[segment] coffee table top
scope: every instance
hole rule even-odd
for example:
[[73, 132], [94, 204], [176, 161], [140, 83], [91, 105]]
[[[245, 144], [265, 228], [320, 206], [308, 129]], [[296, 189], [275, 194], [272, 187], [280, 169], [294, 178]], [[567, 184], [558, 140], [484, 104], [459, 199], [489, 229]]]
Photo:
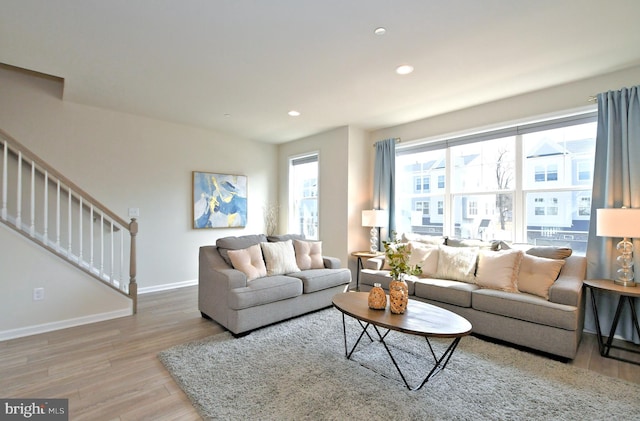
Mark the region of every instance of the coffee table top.
[[337, 294], [333, 298], [333, 305], [341, 312], [362, 321], [370, 323], [381, 327], [406, 333], [428, 337], [440, 337], [449, 338], [466, 336], [471, 333], [472, 327], [471, 323], [463, 317], [440, 307], [419, 301], [410, 299], [405, 314], [394, 314], [389, 311], [388, 305], [386, 310], [373, 310], [368, 307], [368, 292], [347, 292]]

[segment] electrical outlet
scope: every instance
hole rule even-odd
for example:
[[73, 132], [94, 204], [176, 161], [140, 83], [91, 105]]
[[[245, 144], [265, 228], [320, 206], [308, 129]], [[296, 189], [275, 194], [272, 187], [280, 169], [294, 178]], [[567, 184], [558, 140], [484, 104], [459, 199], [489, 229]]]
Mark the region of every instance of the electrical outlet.
[[33, 293], [33, 300], [35, 301], [44, 300], [44, 288], [34, 288]]
[[140, 212], [139, 208], [129, 208], [128, 211], [128, 216], [131, 217], [138, 217], [140, 216]]

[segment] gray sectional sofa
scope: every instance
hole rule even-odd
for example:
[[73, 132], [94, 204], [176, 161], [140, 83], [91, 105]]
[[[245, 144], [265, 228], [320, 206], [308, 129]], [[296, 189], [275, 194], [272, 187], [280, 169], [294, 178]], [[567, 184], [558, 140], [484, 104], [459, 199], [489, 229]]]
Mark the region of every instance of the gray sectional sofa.
[[347, 289], [351, 279], [350, 269], [340, 268], [340, 260], [332, 257], [321, 256], [321, 242], [308, 242], [300, 235], [269, 236], [259, 235], [249, 235], [238, 237], [226, 237], [217, 240], [216, 245], [202, 246], [199, 250], [199, 309], [203, 317], [212, 319], [223, 326], [236, 336], [254, 329], [330, 306], [334, 295]]
[[[412, 244], [411, 259], [414, 264], [421, 260], [423, 267], [423, 275], [408, 279], [409, 291], [413, 298], [448, 309], [468, 319], [473, 324], [473, 333], [497, 339], [569, 359], [575, 358], [583, 329], [585, 304], [582, 284], [586, 274], [586, 257], [571, 255], [571, 250], [566, 248], [540, 247], [518, 250], [506, 250], [505, 244], [430, 238], [426, 236], [413, 235], [402, 239]], [[389, 271], [384, 269], [384, 256], [368, 259], [360, 275], [361, 291], [368, 291], [378, 282], [387, 290], [390, 280]], [[476, 256], [475, 261], [470, 257], [471, 266], [457, 261], [455, 268], [448, 267], [448, 260], [459, 260], [460, 252]]]

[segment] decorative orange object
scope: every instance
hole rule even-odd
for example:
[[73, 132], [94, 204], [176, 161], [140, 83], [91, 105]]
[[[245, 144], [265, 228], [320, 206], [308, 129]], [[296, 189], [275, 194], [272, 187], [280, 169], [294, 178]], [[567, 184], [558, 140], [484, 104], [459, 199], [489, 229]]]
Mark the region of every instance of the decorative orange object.
[[374, 283], [374, 287], [370, 291], [368, 297], [368, 304], [369, 308], [379, 310], [385, 310], [387, 303], [387, 299], [386, 295], [384, 291], [381, 287], [381, 283]]
[[390, 311], [395, 314], [402, 314], [406, 311], [408, 303], [408, 285], [403, 279], [391, 281], [389, 288], [390, 294], [389, 292]]

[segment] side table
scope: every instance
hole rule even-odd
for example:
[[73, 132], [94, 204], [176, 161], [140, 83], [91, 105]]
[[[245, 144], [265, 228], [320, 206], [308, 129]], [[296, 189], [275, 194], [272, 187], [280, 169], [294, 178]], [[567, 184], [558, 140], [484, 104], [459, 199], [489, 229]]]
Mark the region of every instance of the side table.
[[[640, 354], [640, 351], [620, 346], [613, 345], [613, 339], [625, 301], [630, 305], [632, 321], [638, 335], [640, 336], [640, 327], [634, 301], [634, 298], [640, 298], [640, 288], [634, 287], [628, 287], [617, 285], [612, 280], [598, 279], [584, 281], [585, 286], [591, 290], [591, 300], [596, 326], [600, 355], [604, 357], [610, 358], [634, 364], [640, 364], [640, 362], [610, 355], [610, 350], [613, 348], [631, 353]], [[595, 294], [596, 291], [618, 295], [619, 297], [617, 308], [612, 324], [609, 335], [605, 343], [603, 337], [598, 316], [598, 310], [596, 305]]]
[[383, 255], [384, 253], [380, 252], [362, 251], [351, 252], [351, 256], [357, 257], [357, 261], [356, 284], [356, 291], [359, 291], [359, 282], [360, 272], [362, 268], [363, 270], [363, 265], [362, 258], [371, 258]]

